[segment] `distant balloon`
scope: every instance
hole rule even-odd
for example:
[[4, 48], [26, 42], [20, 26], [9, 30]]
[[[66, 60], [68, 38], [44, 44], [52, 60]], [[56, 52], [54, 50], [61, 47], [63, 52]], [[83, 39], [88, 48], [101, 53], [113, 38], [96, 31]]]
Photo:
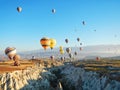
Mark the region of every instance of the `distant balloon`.
[[69, 52], [69, 57], [72, 58], [74, 56], [70, 53]]
[[82, 43], [79, 44], [82, 45]]
[[63, 50], [63, 47], [62, 46], [58, 47], [61, 49], [59, 50]]
[[65, 42], [68, 43], [68, 39], [65, 39]]
[[75, 50], [74, 54], [77, 55], [77, 52]]
[[64, 50], [62, 50], [64, 49], [60, 50], [60, 54], [64, 54]]
[[71, 52], [71, 48], [66, 48], [66, 52], [69, 53]]
[[32, 56], [33, 61], [35, 58], [35, 56]]
[[20, 65], [20, 61], [18, 60], [17, 59], [14, 63], [14, 66], [19, 66]]
[[96, 57], [96, 60], [100, 60], [100, 57]]
[[46, 37], [43, 37], [40, 41], [40, 43], [44, 49], [45, 51], [48, 47], [49, 49], [50, 43], [50, 39]]
[[80, 40], [80, 38], [77, 38], [78, 43]]
[[80, 52], [82, 49], [82, 47], [80, 47]]
[[52, 13], [56, 13], [56, 10], [54, 9], [52, 9]]
[[50, 56], [51, 60], [54, 60], [54, 56]]
[[13, 58], [14, 61], [16, 61], [20, 60], [20, 55], [18, 55], [16, 54]]
[[17, 7], [17, 11], [20, 12], [22, 11], [22, 8], [21, 7]]
[[53, 49], [54, 48], [56, 44], [56, 40], [54, 39], [50, 39], [50, 48]]
[[5, 49], [5, 53], [9, 58], [10, 60], [13, 59], [13, 58], [16, 54], [16, 48], [12, 47], [8, 47]]
[[64, 59], [65, 61], [65, 57], [64, 57], [59, 58], [63, 61]]
[[82, 24], [85, 25], [85, 21], [82, 21]]

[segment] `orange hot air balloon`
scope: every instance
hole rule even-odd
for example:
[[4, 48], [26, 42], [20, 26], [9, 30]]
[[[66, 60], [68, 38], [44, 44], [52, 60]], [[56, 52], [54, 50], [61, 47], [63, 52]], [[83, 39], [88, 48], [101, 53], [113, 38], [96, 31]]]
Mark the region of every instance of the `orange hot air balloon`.
[[50, 39], [46, 37], [43, 37], [40, 41], [40, 43], [44, 49], [45, 51], [48, 47], [49, 49], [50, 43]]

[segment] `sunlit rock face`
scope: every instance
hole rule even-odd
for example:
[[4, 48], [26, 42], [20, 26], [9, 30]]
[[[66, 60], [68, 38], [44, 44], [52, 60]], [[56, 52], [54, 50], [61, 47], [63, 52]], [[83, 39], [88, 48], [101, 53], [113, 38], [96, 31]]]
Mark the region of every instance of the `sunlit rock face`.
[[[51, 82], [56, 80], [58, 78], [55, 75], [42, 68], [37, 67], [35, 68], [28, 68], [25, 70], [16, 71], [9, 73], [1, 74], [0, 79], [0, 90], [54, 90], [54, 88], [55, 87], [51, 86]], [[56, 84], [56, 88], [60, 88], [57, 86], [60, 85], [60, 82], [59, 82], [57, 83]], [[63, 89], [58, 89], [61, 90]]]
[[67, 64], [67, 65], [56, 66], [49, 68], [51, 67], [46, 67], [42, 65], [37, 65], [34, 67], [28, 67], [28, 68], [24, 70], [20, 70], [7, 73], [0, 74], [0, 90], [120, 90], [120, 87], [119, 76], [118, 79], [113, 77], [118, 74], [111, 74], [113, 75], [107, 74], [102, 74], [102, 75], [99, 73], [91, 71], [85, 71], [84, 68], [79, 67], [75, 67], [75, 66], [71, 64]]
[[86, 72], [83, 68], [71, 66], [72, 65], [69, 65], [67, 66], [63, 69], [61, 73], [62, 77], [61, 84], [62, 82], [63, 88], [65, 90], [120, 90], [120, 82], [115, 80], [112, 80], [108, 77], [110, 76], [104, 75], [100, 76], [100, 74], [95, 72], [89, 71], [90, 72]]

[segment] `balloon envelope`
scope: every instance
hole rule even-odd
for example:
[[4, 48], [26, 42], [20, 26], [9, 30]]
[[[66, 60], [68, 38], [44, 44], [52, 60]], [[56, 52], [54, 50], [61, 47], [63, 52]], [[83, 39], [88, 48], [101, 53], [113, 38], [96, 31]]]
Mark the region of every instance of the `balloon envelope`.
[[68, 43], [68, 39], [65, 39], [65, 42]]
[[64, 50], [60, 50], [60, 54], [64, 54]]
[[80, 40], [80, 38], [77, 38], [78, 43]]
[[77, 55], [77, 52], [74, 52], [75, 55]]
[[54, 56], [50, 56], [51, 60], [54, 60]]
[[50, 39], [50, 48], [53, 49], [54, 48], [56, 44], [56, 40], [54, 39]]
[[52, 9], [52, 13], [55, 13], [57, 11], [54, 9]]
[[17, 7], [17, 11], [20, 12], [22, 11], [22, 8], [21, 7]]
[[43, 37], [40, 41], [40, 43], [44, 49], [45, 51], [48, 47], [49, 49], [50, 43], [50, 39], [46, 37]]
[[71, 52], [71, 48], [66, 48], [66, 52], [69, 53]]
[[8, 59], [12, 59], [16, 54], [16, 48], [12, 47], [7, 47], [5, 50], [5, 54], [10, 58]]
[[13, 58], [14, 61], [20, 60], [20, 55], [16, 54]]

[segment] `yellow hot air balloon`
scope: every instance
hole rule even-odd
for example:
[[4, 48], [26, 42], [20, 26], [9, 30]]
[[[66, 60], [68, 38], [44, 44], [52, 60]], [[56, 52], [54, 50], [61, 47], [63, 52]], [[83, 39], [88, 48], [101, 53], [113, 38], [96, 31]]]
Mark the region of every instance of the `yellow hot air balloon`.
[[45, 51], [48, 47], [49, 49], [50, 43], [50, 39], [46, 37], [43, 37], [40, 41], [40, 43], [44, 49]]
[[60, 46], [60, 50], [63, 50], [63, 48], [64, 47]]
[[64, 54], [64, 50], [62, 50], [64, 49], [60, 50], [60, 54]]
[[50, 41], [50, 48], [53, 49], [54, 48], [56, 44], [56, 40], [51, 38]]

